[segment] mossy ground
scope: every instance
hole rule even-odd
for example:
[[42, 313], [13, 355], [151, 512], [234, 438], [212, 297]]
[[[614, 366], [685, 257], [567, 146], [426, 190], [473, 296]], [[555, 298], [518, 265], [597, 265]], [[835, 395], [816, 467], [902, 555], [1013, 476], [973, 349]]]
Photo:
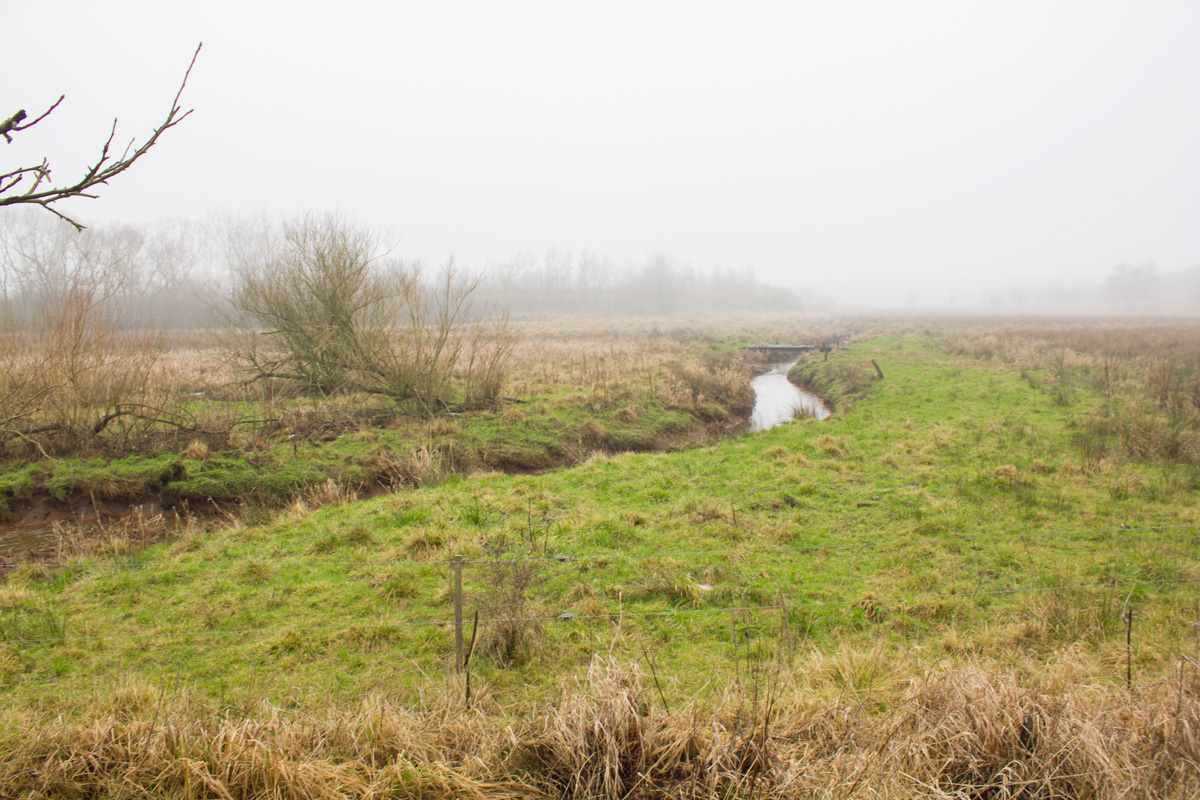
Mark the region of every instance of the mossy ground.
[[[9, 703], [70, 712], [124, 681], [188, 687], [231, 707], [255, 702], [307, 706], [349, 701], [369, 691], [406, 694], [444, 678], [453, 647], [450, 556], [467, 558], [464, 575], [467, 614], [482, 608], [484, 618], [534, 617], [530, 623], [483, 622], [474, 667], [480, 683], [515, 700], [545, 694], [610, 647], [653, 665], [668, 699], [759, 674], [762, 663], [786, 665], [802, 653], [877, 646], [916, 663], [980, 659], [1029, 673], [1068, 650], [1078, 655], [1098, 683], [1124, 681], [1124, 609], [1136, 606], [1134, 670], [1139, 680], [1157, 679], [1194, 646], [1196, 581], [1200, 574], [1200, 473], [1189, 465], [1089, 458], [1078, 442], [1082, 421], [1103, 399], [1080, 387], [1069, 404], [1036, 387], [1012, 365], [949, 355], [917, 337], [873, 339], [829, 356], [831, 366], [885, 370], [851, 409], [825, 421], [801, 420], [763, 433], [669, 454], [588, 455], [574, 468], [529, 475], [481, 474], [355, 503], [282, 514], [265, 523], [187, 535], [101, 566], [19, 568], [0, 589], [0, 639], [27, 641], [0, 645], [0, 671]], [[622, 426], [644, 418], [615, 410], [603, 421], [560, 415], [538, 421], [536, 409], [519, 406], [521, 415], [470, 423], [461, 430], [521, 428], [523, 448], [568, 448], [573, 436], [624, 436]], [[852, 673], [843, 676], [849, 689], [879, 677]], [[386, 434], [364, 432], [362, 445], [376, 447]], [[282, 463], [303, 462], [285, 452], [273, 456]]]

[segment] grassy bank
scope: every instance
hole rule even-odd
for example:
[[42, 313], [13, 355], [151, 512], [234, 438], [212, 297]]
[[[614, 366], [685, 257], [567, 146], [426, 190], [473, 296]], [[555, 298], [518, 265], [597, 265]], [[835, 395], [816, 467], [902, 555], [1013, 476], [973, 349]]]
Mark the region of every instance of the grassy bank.
[[[1200, 472], [1186, 460], [1114, 447], [1098, 456], [1085, 431], [1109, 399], [1081, 381], [1066, 404], [1038, 380], [1042, 366], [976, 357], [909, 335], [864, 341], [812, 365], [835, 374], [883, 371], [852, 405], [827, 421], [803, 420], [757, 435], [669, 454], [592, 454], [572, 469], [537, 475], [484, 474], [367, 501], [296, 509], [259, 524], [189, 535], [146, 549], [112, 547], [119, 556], [67, 566], [21, 567], [0, 588], [0, 669], [8, 702], [3, 724], [16, 762], [48, 758], [70, 773], [60, 742], [93, 730], [86, 748], [112, 748], [129, 735], [156, 738], [173, 713], [176, 751], [153, 769], [215, 774], [241, 757], [203, 759], [188, 749], [219, 735], [231, 742], [266, 725], [284, 737], [265, 749], [298, 763], [343, 765], [342, 780], [397, 793], [516, 790], [625, 795], [650, 765], [619, 761], [630, 742], [681, 770], [654, 780], [708, 797], [769, 790], [798, 796], [838, 785], [928, 795], [1038, 784], [1036, 795], [1118, 793], [1121, 786], [1162, 794], [1195, 784], [1197, 685], [1192, 667], [1200, 557]], [[474, 699], [467, 712], [462, 676], [447, 674], [454, 651], [450, 558], [464, 557], [464, 606], [482, 618], [471, 663]], [[619, 760], [609, 779], [572, 766], [572, 752]], [[304, 740], [300, 731], [341, 724], [359, 731], [346, 739]], [[1165, 744], [1124, 749], [1119, 763], [1108, 757], [1122, 735]], [[407, 751], [397, 718], [435, 744]], [[245, 768], [264, 783], [246, 796], [267, 796], [272, 772]], [[905, 765], [901, 772], [873, 770], [862, 759]], [[529, 715], [552, 710], [551, 723], [532, 724]], [[1003, 771], [1017, 757], [1032, 772]]]
[[265, 384], [239, 385], [214, 351], [189, 352], [196, 364], [185, 370], [188, 351], [164, 360], [154, 390], [171, 412], [126, 430], [116, 423], [98, 434], [68, 438], [55, 425], [46, 426], [45, 439], [8, 437], [8, 457], [0, 463], [0, 518], [19, 519], [33, 507], [77, 512], [154, 501], [167, 506], [197, 509], [211, 504], [277, 507], [298, 498], [311, 502], [331, 484], [344, 495], [434, 484], [447, 477], [483, 471], [534, 472], [576, 464], [592, 453], [672, 450], [699, 440], [719, 438], [730, 423], [748, 414], [753, 402], [747, 363], [729, 342], [718, 343], [687, 329], [655, 336], [649, 346], [636, 326], [620, 335], [609, 329], [549, 327], [553, 334], [537, 329], [514, 352], [503, 399], [485, 408], [440, 408], [436, 414], [418, 413], [367, 395], [294, 396]]
[[593, 452], [660, 451], [716, 433], [712, 426], [746, 411], [746, 399], [733, 398], [732, 407], [718, 400], [698, 409], [667, 408], [657, 401], [627, 403], [607, 408], [579, 408], [568, 398], [533, 398], [498, 410], [432, 418], [390, 417], [384, 425], [336, 428], [325, 436], [303, 436], [284, 427], [274, 435], [250, 440], [237, 439], [212, 447], [197, 439], [174, 453], [106, 458], [76, 457], [11, 462], [0, 473], [0, 510], [14, 518], [39, 501], [65, 509], [117, 502], [136, 505], [151, 499], [172, 506], [251, 503], [276, 507], [328, 482], [351, 493], [429, 485], [451, 475], [483, 471], [534, 472], [574, 464]]

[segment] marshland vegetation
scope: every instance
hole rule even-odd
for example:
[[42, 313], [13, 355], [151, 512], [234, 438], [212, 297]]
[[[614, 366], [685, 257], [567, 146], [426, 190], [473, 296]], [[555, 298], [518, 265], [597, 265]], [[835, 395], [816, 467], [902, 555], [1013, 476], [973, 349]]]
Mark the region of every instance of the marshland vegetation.
[[[195, 271], [198, 233], [188, 228], [101, 231], [81, 237], [36, 218], [13, 217], [4, 239], [4, 330], [0, 342], [0, 509], [11, 520], [48, 505], [80, 512], [145, 501], [192, 510], [239, 505], [278, 507], [330, 482], [344, 492], [365, 493], [401, 486], [420, 486], [479, 470], [537, 471], [578, 462], [593, 452], [667, 449], [720, 434], [721, 426], [747, 414], [752, 400], [736, 341], [717, 340], [701, 325], [674, 325], [664, 332], [647, 320], [621, 326], [579, 324], [560, 317], [516, 323], [489, 299], [497, 289], [448, 269], [436, 273], [389, 259], [378, 238], [336, 219], [309, 217], [279, 227], [228, 220], [223, 254], [228, 274], [206, 282]], [[181, 295], [207, 301], [207, 317], [178, 306]], [[813, 336], [812, 324], [788, 324], [787, 335]], [[592, 287], [601, 279], [594, 265], [582, 271]], [[199, 327], [173, 328], [172, 319]]]
[[[692, 440], [683, 421], [668, 452], [621, 453], [605, 439], [658, 413], [721, 424], [750, 376], [730, 353], [738, 342], [835, 337], [835, 331], [790, 320], [680, 320], [615, 324], [569, 320], [529, 322], [514, 350], [500, 406], [355, 427], [322, 447], [387, 446], [410, 424], [414, 449], [478, 432], [479, 440], [538, 430], [567, 453], [568, 470], [498, 469], [487, 461], [402, 482], [404, 490], [363, 500], [337, 478], [311, 483], [288, 504], [215, 529], [185, 526], [158, 544], [135, 518], [7, 574], [0, 599], [7, 758], [0, 779], [26, 794], [123, 796], [141, 790], [184, 796], [724, 796], [1189, 796], [1198, 782], [1200, 680], [1197, 659], [1198, 327], [1180, 323], [873, 321], [839, 349], [799, 364], [796, 378], [824, 395], [838, 412], [826, 421], [804, 419], [741, 439]], [[467, 638], [477, 610], [469, 701], [454, 647], [452, 558], [462, 558]], [[305, 442], [246, 454], [281, 468], [319, 446]], [[299, 413], [339, 413], [340, 398], [289, 398]], [[189, 475], [219, 450], [180, 456]]]

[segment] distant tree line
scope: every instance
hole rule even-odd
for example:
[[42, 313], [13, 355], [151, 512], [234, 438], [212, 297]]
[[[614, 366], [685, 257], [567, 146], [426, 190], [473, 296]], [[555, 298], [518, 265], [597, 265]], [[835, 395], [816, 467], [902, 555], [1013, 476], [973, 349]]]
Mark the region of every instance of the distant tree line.
[[[50, 215], [12, 209], [0, 214], [0, 319], [6, 328], [29, 328], [63, 297], [102, 299], [109, 319], [124, 329], [192, 329], [246, 324], [245, 312], [233, 300], [250, 264], [261, 264], [281, 242], [288, 224], [262, 216], [214, 216], [203, 221], [165, 220], [147, 225], [96, 225], [82, 232]], [[637, 261], [619, 261], [594, 252], [552, 249], [542, 254], [524, 253], [481, 269], [469, 264], [455, 266], [456, 275], [472, 284], [473, 308], [507, 309], [514, 316], [537, 314], [662, 315], [702, 312], [737, 311], [787, 312], [829, 306], [828, 300], [760, 281], [752, 267], [714, 266], [702, 269], [659, 252]], [[1200, 307], [1200, 266], [1177, 272], [1160, 272], [1152, 262], [1118, 265], [1093, 285], [1024, 287], [978, 295], [979, 308], [1047, 308], [1146, 311]], [[431, 286], [445, 266], [424, 267], [390, 253], [382, 262], [390, 269], [424, 276]]]
[[12, 210], [0, 215], [0, 315], [6, 328], [31, 329], [69, 302], [104, 308], [106, 319], [123, 328], [192, 328], [212, 326], [217, 320], [210, 298], [216, 297], [212, 279], [202, 270], [207, 234], [203, 226], [180, 220], [163, 221], [152, 226], [96, 226], [82, 231], [55, 217], [31, 211]]
[[617, 263], [607, 257], [586, 251], [578, 254], [552, 249], [540, 257], [528, 254], [505, 261], [479, 274], [481, 293], [515, 313], [574, 313], [660, 315], [682, 312], [731, 311], [793, 311], [805, 308], [805, 300], [794, 290], [759, 282], [752, 267], [717, 266], [704, 270], [679, 262], [665, 253], [656, 253], [640, 262]]
[[[261, 264], [282, 241], [285, 224], [260, 216], [216, 216], [204, 221], [166, 220], [147, 225], [95, 225], [82, 232], [49, 215], [11, 211], [0, 216], [0, 296], [6, 326], [29, 327], [59, 296], [81, 291], [101, 299], [123, 327], [168, 329], [222, 327], [243, 322], [244, 312], [233, 300], [250, 264]], [[795, 291], [759, 281], [752, 267], [716, 266], [703, 270], [659, 252], [637, 262], [618, 262], [600, 254], [553, 249], [540, 256], [525, 253], [482, 270], [459, 264], [453, 271], [474, 285], [475, 306], [507, 309], [513, 314], [585, 313], [607, 315], [666, 315], [674, 313], [721, 311], [800, 311], [812, 303]], [[446, 268], [422, 268], [420, 264], [389, 256], [385, 261], [395, 270], [432, 276]]]
[[1200, 265], [1175, 272], [1160, 272], [1152, 260], [1137, 264], [1123, 262], [1114, 267], [1102, 281], [1093, 284], [1037, 286], [1015, 286], [1003, 292], [984, 292], [978, 297], [979, 307], [1025, 309], [1118, 311], [1171, 313], [1200, 307]]

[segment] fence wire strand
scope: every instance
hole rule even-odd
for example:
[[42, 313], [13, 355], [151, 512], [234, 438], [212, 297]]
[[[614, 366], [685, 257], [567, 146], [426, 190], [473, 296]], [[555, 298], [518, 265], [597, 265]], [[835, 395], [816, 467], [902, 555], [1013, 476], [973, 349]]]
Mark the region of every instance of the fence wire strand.
[[[902, 547], [926, 543], [947, 543], [1029, 539], [1119, 533], [1131, 534], [1200, 528], [1198, 524], [1135, 527], [1125, 526], [1103, 528], [914, 539], [873, 540], [858, 542], [797, 544], [755, 548], [735, 548], [729, 549], [578, 554], [561, 553], [553, 555], [492, 559], [460, 559], [463, 565], [490, 565], [532, 562], [550, 562], [567, 563], [624, 559], [683, 557], [714, 555], [733, 556], [745, 554], [819, 551], [871, 548]], [[93, 568], [132, 569], [271, 567], [414, 567], [446, 566], [447, 560], [398, 559], [394, 560], [338, 560], [292, 561], [281, 560], [136, 562], [20, 563], [0, 564], [0, 568], [88, 569]]]
[[[0, 640], [0, 645], [19, 645], [129, 639], [171, 638], [317, 632], [323, 631], [454, 625], [454, 620], [401, 620], [386, 622], [299, 627], [121, 634]], [[731, 613], [766, 610], [787, 611], [800, 608], [857, 605], [866, 597], [853, 600], [818, 600], [793, 603], [782, 601], [769, 605], [719, 607], [630, 612], [621, 611], [598, 614], [577, 615], [570, 613], [549, 616], [482, 618], [479, 623], [535, 622], [568, 622], [596, 619], [618, 620], [629, 617], [649, 617], [680, 616], [713, 613]], [[1148, 585], [1200, 583], [1197, 577], [1081, 584], [1046, 587], [1023, 587], [955, 593], [931, 593], [903, 596], [868, 598], [874, 603], [904, 603], [918, 600], [968, 598], [987, 596], [1006, 596], [1015, 594], [1129, 587]]]

